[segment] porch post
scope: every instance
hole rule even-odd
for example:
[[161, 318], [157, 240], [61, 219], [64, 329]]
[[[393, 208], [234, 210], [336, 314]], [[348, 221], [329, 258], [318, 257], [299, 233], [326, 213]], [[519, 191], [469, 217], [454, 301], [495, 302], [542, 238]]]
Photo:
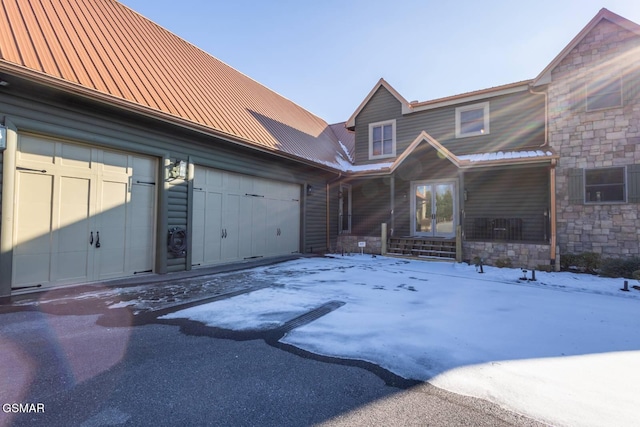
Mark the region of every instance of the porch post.
[[550, 261], [554, 262], [554, 265], [559, 266], [558, 259], [557, 260], [558, 255], [556, 249], [557, 242], [556, 229], [557, 226], [556, 221], [556, 165], [557, 160], [553, 159], [551, 164], [550, 173], [550, 210], [549, 214], [551, 232], [550, 247]]
[[395, 235], [394, 234], [395, 228], [395, 216], [394, 212], [395, 206], [395, 178], [394, 174], [391, 174], [390, 179], [390, 216], [391, 222], [390, 220], [391, 228], [391, 236]]

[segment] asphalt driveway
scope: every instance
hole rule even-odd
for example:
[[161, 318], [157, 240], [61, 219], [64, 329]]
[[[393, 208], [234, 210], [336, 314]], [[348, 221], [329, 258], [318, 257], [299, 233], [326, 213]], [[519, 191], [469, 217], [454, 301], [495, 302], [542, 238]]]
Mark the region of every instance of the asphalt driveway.
[[[0, 426], [73, 426], [250, 425], [273, 426], [334, 425], [491, 425], [537, 425], [534, 421], [504, 410], [488, 402], [446, 392], [425, 383], [409, 382], [373, 365], [312, 355], [278, 343], [272, 331], [246, 334], [206, 327], [196, 322], [178, 319], [167, 321], [157, 320], [158, 316], [186, 306], [251, 291], [269, 283], [247, 283], [242, 271], [185, 279], [181, 286], [175, 281], [158, 284], [139, 284], [133, 287], [83, 288], [31, 295], [0, 307], [0, 405]], [[14, 413], [15, 403], [45, 410], [23, 413]], [[154, 292], [153, 298], [135, 299], [146, 293]], [[121, 308], [113, 299], [124, 298]], [[192, 289], [192, 293], [183, 293], [179, 287]]]

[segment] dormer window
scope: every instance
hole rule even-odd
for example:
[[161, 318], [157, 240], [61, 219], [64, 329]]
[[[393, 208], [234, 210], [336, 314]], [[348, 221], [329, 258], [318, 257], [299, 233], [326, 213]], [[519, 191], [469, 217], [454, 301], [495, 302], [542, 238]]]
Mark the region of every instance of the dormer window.
[[374, 123], [369, 124], [369, 159], [374, 159], [390, 157], [394, 157], [396, 154], [396, 134], [395, 129], [396, 123], [395, 119], [390, 121]]
[[489, 102], [483, 102], [485, 103], [474, 104], [456, 108], [455, 112], [456, 116], [456, 138], [482, 135], [489, 134]]

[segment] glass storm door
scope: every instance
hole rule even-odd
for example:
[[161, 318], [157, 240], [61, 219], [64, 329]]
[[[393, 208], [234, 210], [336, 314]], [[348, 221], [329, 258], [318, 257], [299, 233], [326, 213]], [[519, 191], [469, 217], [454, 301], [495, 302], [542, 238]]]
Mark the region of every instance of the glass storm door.
[[413, 234], [418, 236], [437, 237], [454, 237], [456, 220], [455, 216], [456, 208], [455, 182], [446, 182], [424, 183], [414, 183], [412, 187], [413, 201], [412, 211], [414, 212], [412, 220]]

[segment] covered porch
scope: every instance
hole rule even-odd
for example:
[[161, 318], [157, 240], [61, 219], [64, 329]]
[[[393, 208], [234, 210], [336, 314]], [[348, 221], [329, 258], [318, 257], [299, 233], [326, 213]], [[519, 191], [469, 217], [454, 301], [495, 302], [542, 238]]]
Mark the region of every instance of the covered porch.
[[[356, 174], [341, 181], [338, 202], [338, 250], [352, 251], [356, 241], [366, 241], [369, 252], [402, 256], [470, 261], [480, 257], [486, 265], [508, 260], [514, 265], [532, 268], [553, 263], [555, 255], [552, 192], [554, 176], [554, 156], [550, 152], [532, 151], [513, 153], [493, 153], [481, 155], [455, 156], [435, 141], [424, 137], [386, 169], [368, 173]], [[382, 224], [386, 224], [386, 231], [383, 236]]]

